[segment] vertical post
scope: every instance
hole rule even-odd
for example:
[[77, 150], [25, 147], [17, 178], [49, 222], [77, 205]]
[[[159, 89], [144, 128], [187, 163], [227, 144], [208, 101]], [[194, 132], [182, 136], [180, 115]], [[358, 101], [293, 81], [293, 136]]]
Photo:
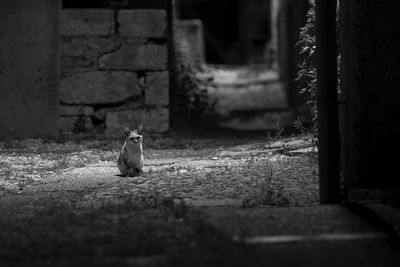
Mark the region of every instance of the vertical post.
[[169, 80], [170, 88], [169, 88], [170, 110], [169, 108], [170, 128], [177, 128], [177, 118], [179, 118], [179, 112], [180, 110], [176, 107], [181, 107], [182, 105], [180, 96], [182, 95], [178, 86], [177, 87], [178, 81], [177, 82], [178, 72], [176, 58], [176, 30], [175, 26], [176, 20], [180, 18], [180, 0], [169, 0], [167, 10], [168, 42], [168, 58]]
[[338, 120], [337, 85], [337, 50], [336, 27], [336, 0], [316, 0], [316, 30], [317, 84], [317, 102], [318, 118], [317, 122], [318, 128], [319, 160], [319, 170], [320, 204], [340, 203], [340, 178], [339, 174], [340, 168], [340, 146]]
[[278, 49], [279, 45], [278, 36], [278, 29], [279, 25], [278, 21], [278, 17], [280, 5], [279, 6], [280, 2], [279, 0], [271, 0], [270, 5], [270, 14], [271, 20], [270, 18], [271, 24], [270, 28], [271, 34], [271, 38], [269, 50], [269, 64], [273, 69], [277, 69], [278, 67]]

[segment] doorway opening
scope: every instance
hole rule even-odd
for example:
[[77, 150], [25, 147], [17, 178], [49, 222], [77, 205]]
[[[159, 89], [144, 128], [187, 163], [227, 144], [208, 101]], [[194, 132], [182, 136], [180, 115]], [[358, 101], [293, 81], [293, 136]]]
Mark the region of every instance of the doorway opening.
[[[221, 148], [220, 156], [228, 158], [236, 157], [245, 159], [254, 152], [253, 159], [249, 161], [252, 171], [243, 166], [241, 175], [253, 177], [259, 184], [256, 195], [246, 198], [246, 203], [273, 203], [277, 205], [318, 203], [318, 175], [316, 145], [312, 136], [307, 135], [307, 124], [310, 119], [310, 114], [303, 98], [298, 93], [298, 87], [294, 82], [300, 57], [295, 45], [299, 38], [300, 28], [304, 26], [309, 5], [309, 1], [275, 1], [271, 0], [233, 1], [221, 0], [215, 1], [197, 0], [175, 1], [174, 38], [178, 83], [173, 95], [178, 97], [172, 105], [173, 112], [178, 115], [172, 117], [173, 123], [180, 130], [188, 125], [195, 127], [195, 134], [206, 131], [210, 139]], [[230, 148], [226, 148], [219, 142], [229, 140], [228, 136], [241, 136], [249, 141], [251, 135], [256, 138], [246, 144], [236, 139], [230, 143]], [[190, 118], [182, 123], [176, 121], [186, 116]], [[263, 178], [254, 178], [262, 173]]]
[[[174, 21], [175, 33], [174, 39], [178, 72], [182, 71], [182, 65], [188, 69], [189, 75], [199, 73], [191, 84], [183, 84], [183, 92], [177, 92], [176, 95], [190, 94], [179, 106], [185, 106], [188, 102], [193, 106], [199, 108], [210, 117], [213, 124], [220, 128], [239, 130], [264, 131], [274, 131], [290, 127], [295, 122], [309, 123], [310, 115], [304, 99], [298, 95], [298, 88], [294, 81], [300, 60], [295, 45], [299, 36], [300, 27], [304, 26], [307, 12], [309, 6], [308, 1], [280, 1], [270, 0], [234, 1], [220, 0], [216, 1], [198, 0], [189, 1], [176, 1], [175, 6], [176, 21]], [[197, 97], [193, 89], [196, 85], [200, 88], [199, 93], [202, 97]], [[183, 79], [187, 83], [188, 77], [184, 75]]]

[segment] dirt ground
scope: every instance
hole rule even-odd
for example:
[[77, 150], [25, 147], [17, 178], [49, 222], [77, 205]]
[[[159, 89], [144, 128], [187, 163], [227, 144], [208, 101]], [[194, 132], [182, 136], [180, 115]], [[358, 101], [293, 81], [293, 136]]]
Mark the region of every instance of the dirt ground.
[[[201, 207], [226, 206], [244, 209], [265, 206], [307, 206], [318, 204], [317, 156], [310, 136], [301, 136], [286, 138], [273, 138], [261, 135], [249, 136], [190, 136], [169, 134], [162, 136], [144, 136], [145, 165], [142, 176], [131, 178], [117, 176], [116, 158], [123, 140], [115, 140], [83, 138], [72, 141], [65, 140], [54, 142], [42, 140], [7, 140], [0, 143], [0, 230], [0, 266], [72, 266], [87, 264], [91, 266], [192, 266], [242, 266], [251, 264], [247, 250], [206, 223], [201, 215]], [[250, 257], [259, 263], [257, 254]]]

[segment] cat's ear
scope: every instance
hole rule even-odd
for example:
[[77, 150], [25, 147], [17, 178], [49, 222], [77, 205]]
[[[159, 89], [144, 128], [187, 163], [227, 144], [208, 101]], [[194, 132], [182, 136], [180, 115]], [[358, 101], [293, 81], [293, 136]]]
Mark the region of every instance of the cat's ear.
[[124, 129], [124, 133], [127, 138], [129, 135], [130, 135], [131, 131], [128, 127], [125, 127]]
[[143, 129], [143, 127], [140, 123], [138, 127], [137, 129], [138, 130], [136, 130], [139, 135], [142, 135]]

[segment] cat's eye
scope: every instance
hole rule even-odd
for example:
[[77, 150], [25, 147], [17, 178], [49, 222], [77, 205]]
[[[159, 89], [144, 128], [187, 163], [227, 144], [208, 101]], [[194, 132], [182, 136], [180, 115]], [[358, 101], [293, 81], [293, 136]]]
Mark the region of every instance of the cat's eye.
[[130, 136], [128, 139], [132, 141], [136, 141], [137, 142], [141, 140], [141, 139], [140, 135], [139, 137], [135, 136], [137, 137], [133, 136]]

